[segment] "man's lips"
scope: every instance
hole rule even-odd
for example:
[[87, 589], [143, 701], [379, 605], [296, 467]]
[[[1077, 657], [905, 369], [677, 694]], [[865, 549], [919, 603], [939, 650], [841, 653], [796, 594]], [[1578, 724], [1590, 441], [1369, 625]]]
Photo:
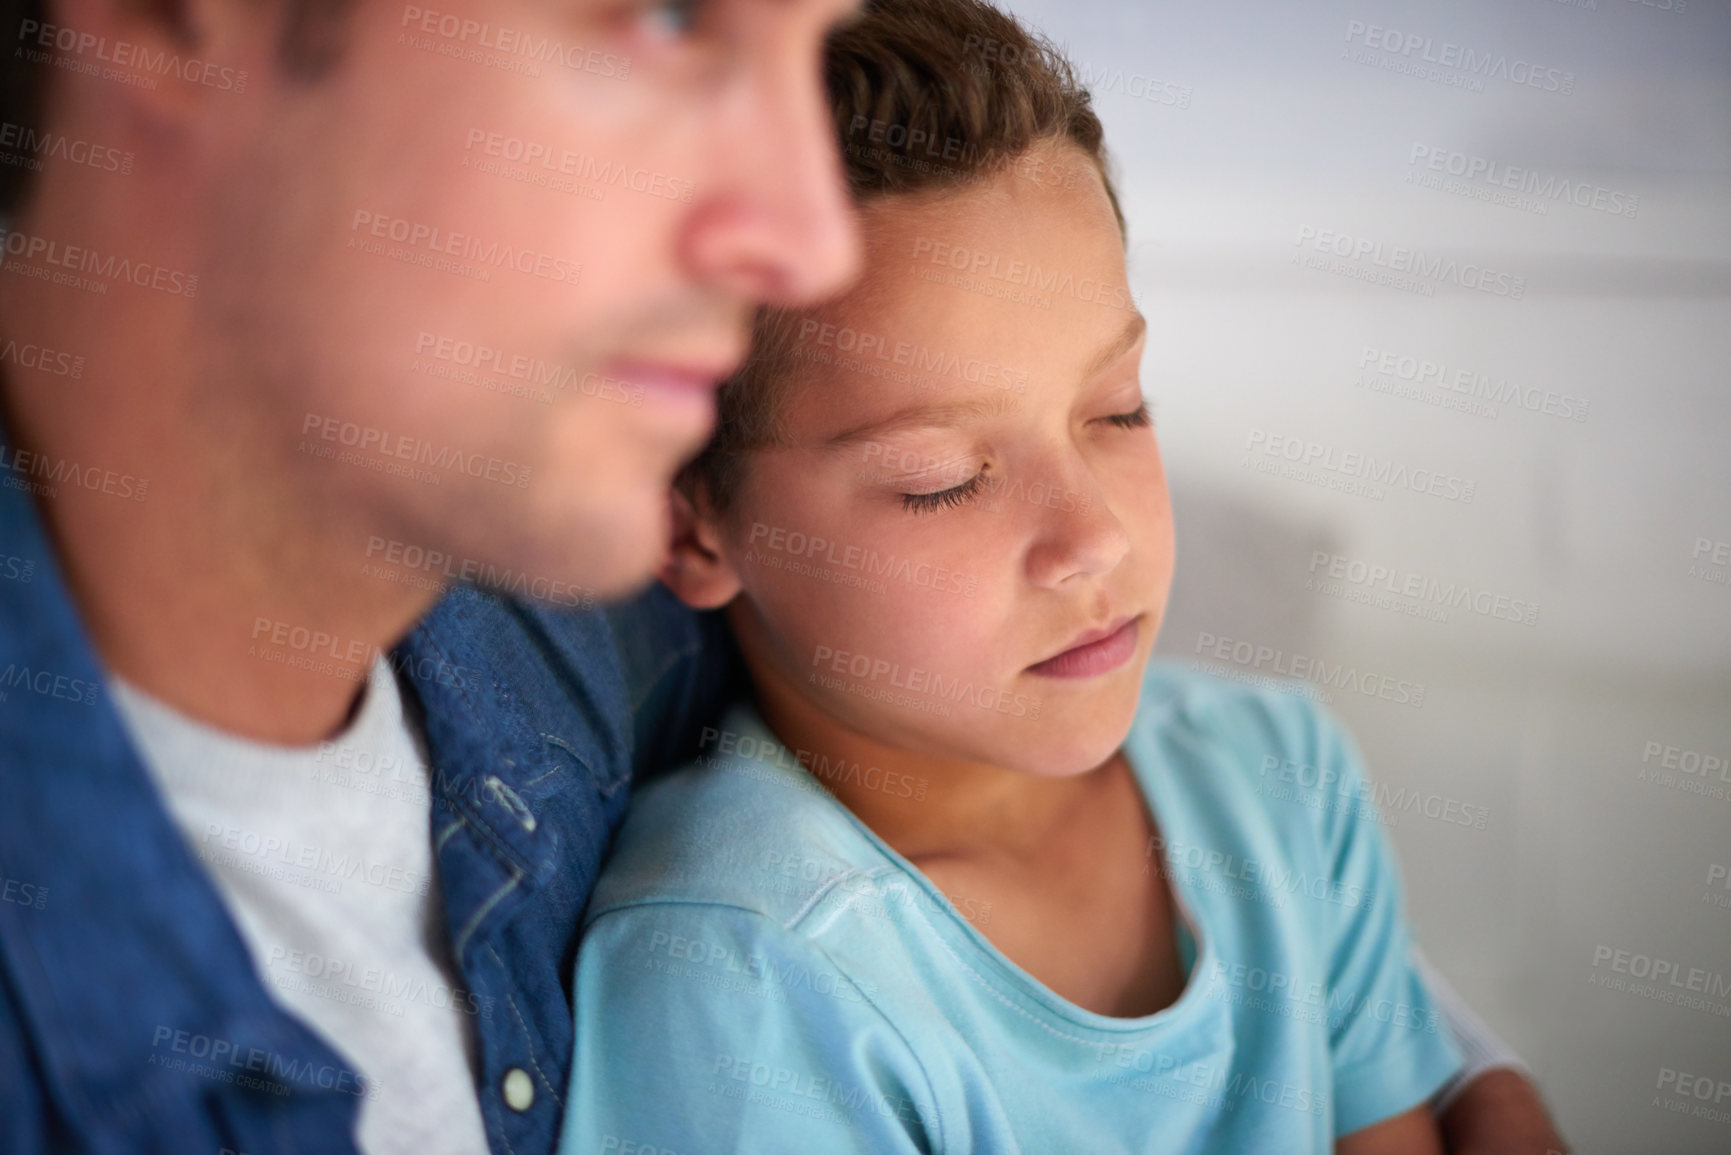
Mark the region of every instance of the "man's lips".
[[649, 392], [671, 397], [696, 398], [710, 402], [721, 382], [732, 370], [734, 362], [673, 363], [666, 362], [632, 361], [612, 363], [604, 368], [604, 375], [614, 377], [628, 384], [640, 386]]
[[1064, 651], [1029, 667], [1027, 672], [1045, 676], [1074, 678], [1091, 677], [1117, 668], [1129, 660], [1139, 642], [1140, 614], [1117, 619], [1103, 626], [1083, 632]]

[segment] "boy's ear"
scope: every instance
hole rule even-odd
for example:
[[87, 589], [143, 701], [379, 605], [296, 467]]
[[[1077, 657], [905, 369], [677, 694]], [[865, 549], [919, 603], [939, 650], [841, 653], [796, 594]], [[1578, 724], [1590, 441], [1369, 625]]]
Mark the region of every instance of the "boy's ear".
[[719, 522], [699, 489], [696, 504], [677, 488], [670, 487], [669, 496], [672, 532], [670, 549], [656, 576], [683, 602], [695, 609], [714, 609], [728, 604], [740, 591], [742, 583], [723, 550]]

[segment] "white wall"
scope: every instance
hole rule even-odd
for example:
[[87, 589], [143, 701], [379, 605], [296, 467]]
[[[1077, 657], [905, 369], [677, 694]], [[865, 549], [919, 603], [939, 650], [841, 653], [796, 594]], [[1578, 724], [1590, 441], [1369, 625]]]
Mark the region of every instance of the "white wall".
[[[1648, 742], [1731, 760], [1731, 566], [1692, 559], [1698, 539], [1731, 543], [1731, 10], [1722, 0], [1460, 0], [1396, 3], [1017, 0], [1009, 7], [1065, 46], [1096, 83], [1131, 228], [1132, 283], [1152, 327], [1143, 383], [1154, 403], [1179, 518], [1179, 577], [1161, 651], [1191, 659], [1204, 633], [1373, 671], [1425, 687], [1417, 708], [1337, 688], [1331, 707], [1350, 724], [1380, 782], [1486, 811], [1484, 831], [1408, 813], [1394, 826], [1415, 923], [1429, 954], [1532, 1065], [1581, 1153], [1731, 1151], [1731, 1123], [1671, 1112], [1660, 1069], [1731, 1078], [1731, 892], [1711, 868], [1731, 866], [1731, 775], [1676, 775], [1717, 795], [1640, 780]], [[1547, 198], [1545, 214], [1408, 183], [1415, 145], [1457, 152], [1639, 198], [1633, 218]], [[1306, 589], [1317, 551], [1537, 606], [1535, 625], [1508, 623], [1457, 606], [1438, 622]], [[1588, 402], [1583, 421], [1502, 405], [1485, 417], [1356, 385], [1366, 348], [1405, 354], [1519, 385], [1537, 405], [1545, 391]], [[1258, 431], [1472, 482], [1470, 504], [1389, 485], [1379, 500], [1248, 469]], [[1293, 263], [1322, 229], [1498, 271], [1519, 298], [1433, 282], [1430, 296]], [[1570, 92], [1483, 78], [1479, 91], [1380, 68], [1352, 57], [1355, 22], [1460, 45]], [[1707, 1007], [1687, 1007], [1592, 984], [1600, 946], [1700, 969]]]

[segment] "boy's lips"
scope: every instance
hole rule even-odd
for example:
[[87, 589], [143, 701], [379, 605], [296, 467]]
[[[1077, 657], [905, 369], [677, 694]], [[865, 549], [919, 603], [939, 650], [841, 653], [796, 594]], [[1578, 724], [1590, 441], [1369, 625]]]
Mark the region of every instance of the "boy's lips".
[[1115, 669], [1124, 664], [1134, 652], [1139, 640], [1140, 614], [1117, 619], [1102, 626], [1083, 632], [1065, 650], [1028, 668], [1027, 672], [1045, 676], [1074, 678], [1089, 677]]

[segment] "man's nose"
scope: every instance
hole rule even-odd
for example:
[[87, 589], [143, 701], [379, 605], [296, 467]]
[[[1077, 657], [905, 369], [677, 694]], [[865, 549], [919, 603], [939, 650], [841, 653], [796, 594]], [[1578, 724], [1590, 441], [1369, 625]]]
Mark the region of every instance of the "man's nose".
[[845, 185], [834, 125], [816, 60], [778, 63], [727, 93], [716, 147], [724, 153], [714, 169], [718, 184], [695, 209], [682, 254], [707, 283], [756, 302], [795, 308], [839, 294], [858, 274], [862, 263], [861, 238], [855, 211]]

